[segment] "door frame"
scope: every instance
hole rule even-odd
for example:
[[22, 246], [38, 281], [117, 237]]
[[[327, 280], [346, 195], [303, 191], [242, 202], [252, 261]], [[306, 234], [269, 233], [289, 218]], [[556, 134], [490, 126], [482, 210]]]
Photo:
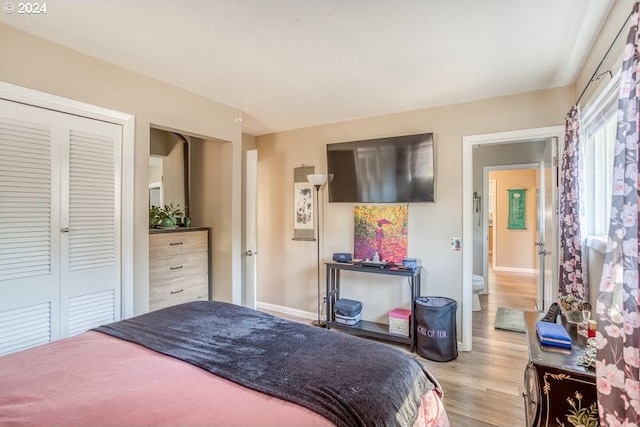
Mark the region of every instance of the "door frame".
[[134, 165], [135, 151], [134, 147], [135, 125], [135, 116], [121, 112], [46, 93], [0, 81], [0, 98], [3, 99], [28, 105], [115, 124], [122, 126], [122, 162], [121, 185], [121, 282], [121, 312], [123, 318], [133, 317], [134, 313], [134, 240]]
[[[534, 139], [556, 137], [560, 140], [564, 133], [564, 125], [558, 125], [545, 127], [502, 132], [462, 136], [462, 169], [463, 179], [462, 186], [463, 231], [462, 254], [462, 300], [461, 321], [462, 325], [461, 346], [462, 351], [472, 351], [472, 320], [473, 316], [472, 307], [473, 230], [473, 147], [482, 144], [514, 143]], [[551, 292], [553, 288], [557, 287], [557, 283], [548, 287], [547, 292]]]

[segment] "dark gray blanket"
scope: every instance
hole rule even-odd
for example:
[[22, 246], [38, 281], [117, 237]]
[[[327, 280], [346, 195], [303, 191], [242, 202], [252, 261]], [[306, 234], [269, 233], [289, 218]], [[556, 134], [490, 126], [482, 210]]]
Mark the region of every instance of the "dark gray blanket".
[[415, 420], [422, 395], [435, 387], [436, 381], [424, 371], [421, 364], [399, 350], [383, 344], [290, 321], [232, 304], [216, 302], [196, 302], [171, 307], [100, 327], [96, 330], [149, 348], [192, 364], [219, 376], [247, 387], [300, 405], [318, 413], [339, 426], [411, 426]]

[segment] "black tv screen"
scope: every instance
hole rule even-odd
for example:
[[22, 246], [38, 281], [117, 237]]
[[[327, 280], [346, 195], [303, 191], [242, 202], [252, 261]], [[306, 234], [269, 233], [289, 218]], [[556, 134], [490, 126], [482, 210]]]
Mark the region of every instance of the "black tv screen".
[[329, 202], [379, 203], [434, 202], [434, 144], [433, 133], [418, 134], [327, 144], [327, 153], [328, 173], [333, 175], [333, 179], [329, 184]]

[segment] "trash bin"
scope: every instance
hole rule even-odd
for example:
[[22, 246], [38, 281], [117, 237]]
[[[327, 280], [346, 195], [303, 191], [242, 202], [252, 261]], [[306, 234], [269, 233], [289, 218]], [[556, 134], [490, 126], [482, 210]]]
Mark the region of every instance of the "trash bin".
[[417, 331], [416, 336], [417, 340], [416, 345], [417, 353], [421, 356], [430, 360], [443, 362], [452, 360], [458, 357], [457, 344], [456, 313], [457, 305], [456, 301], [450, 298], [442, 297], [424, 296], [426, 297], [418, 297], [415, 301], [415, 305], [416, 327]]

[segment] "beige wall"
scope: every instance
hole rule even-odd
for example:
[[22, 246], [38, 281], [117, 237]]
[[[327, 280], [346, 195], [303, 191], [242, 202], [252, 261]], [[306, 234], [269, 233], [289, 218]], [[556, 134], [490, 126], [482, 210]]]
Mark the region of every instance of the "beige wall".
[[[325, 147], [327, 143], [422, 132], [434, 132], [436, 147], [436, 203], [409, 204], [409, 256], [421, 259], [425, 268], [421, 294], [448, 296], [458, 301], [458, 315], [461, 311], [462, 277], [462, 253], [450, 251], [451, 237], [462, 237], [462, 172], [460, 167], [462, 159], [462, 136], [534, 128], [562, 124], [572, 100], [571, 89], [561, 88], [351, 121], [257, 137], [259, 156], [258, 223], [259, 266], [259, 301], [315, 313], [316, 283], [316, 250], [313, 242], [292, 241], [293, 168], [303, 164], [315, 166], [318, 171], [326, 170]], [[387, 311], [397, 306], [407, 306], [410, 302], [403, 283], [377, 280], [355, 276], [348, 278], [349, 293], [362, 297], [365, 305], [364, 318], [384, 320]], [[353, 204], [329, 204], [323, 190], [321, 207], [323, 211], [322, 259], [329, 260], [333, 252], [353, 252]]]
[[231, 287], [223, 285], [231, 283], [232, 273], [229, 267], [232, 261], [230, 234], [232, 218], [229, 214], [232, 201], [231, 181], [233, 162], [232, 144], [219, 141], [205, 140], [192, 137], [190, 145], [191, 153], [190, 173], [191, 177], [191, 198], [190, 209], [193, 226], [212, 227], [212, 244], [211, 248], [212, 260], [212, 299], [232, 302], [233, 298]]
[[[531, 272], [535, 271], [537, 253], [535, 249], [537, 216], [536, 207], [537, 171], [533, 169], [491, 171], [490, 178], [496, 180], [496, 210], [494, 214], [494, 224], [496, 237], [493, 254], [496, 270]], [[525, 217], [526, 229], [508, 229], [508, 190], [513, 188], [526, 189], [526, 203]]]
[[[633, 6], [635, 0], [616, 0], [602, 29], [594, 41], [594, 45], [583, 66], [574, 84], [574, 90], [575, 98], [572, 102], [576, 101], [589, 82], [601, 61], [603, 60], [605, 53], [609, 48], [632, 10]], [[610, 70], [615, 74], [620, 68], [623, 50], [629, 26], [628, 23], [624, 30], [597, 74]], [[580, 103], [583, 111], [585, 106], [610, 82], [610, 76], [604, 75], [600, 79], [589, 86]]]
[[223, 183], [229, 187], [229, 193], [238, 195], [228, 204], [219, 208], [231, 219], [216, 227], [216, 237], [226, 249], [227, 254], [237, 254], [234, 259], [231, 255], [223, 260], [216, 260], [216, 268], [225, 269], [234, 279], [217, 285], [222, 289], [218, 292], [225, 300], [231, 295], [239, 294], [240, 268], [239, 264], [241, 123], [235, 119], [241, 115], [239, 111], [197, 95], [76, 52], [17, 30], [0, 23], [0, 80], [6, 82], [87, 103], [135, 115], [135, 201], [133, 274], [134, 278], [134, 309], [136, 314], [148, 311], [148, 190], [150, 125], [181, 131], [188, 134], [206, 136], [211, 139], [229, 141], [233, 147], [232, 161], [224, 167], [234, 169]]

